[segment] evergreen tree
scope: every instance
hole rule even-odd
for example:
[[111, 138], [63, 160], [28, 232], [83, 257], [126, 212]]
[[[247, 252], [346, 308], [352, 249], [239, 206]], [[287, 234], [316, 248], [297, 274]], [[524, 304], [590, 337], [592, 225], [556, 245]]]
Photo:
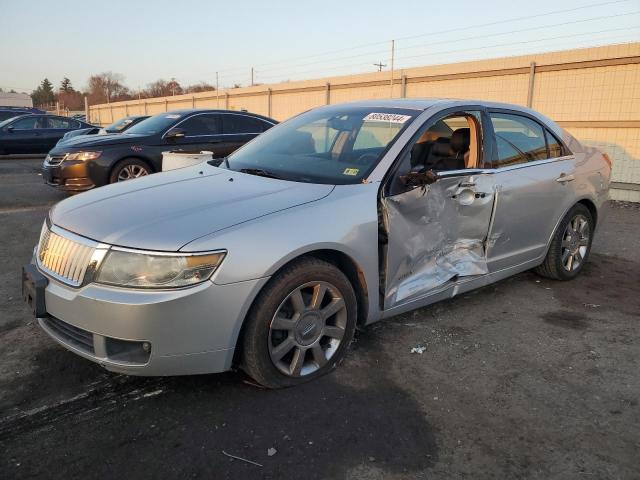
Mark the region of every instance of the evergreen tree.
[[74, 89], [70, 80], [68, 77], [64, 77], [61, 83], [60, 90], [60, 91], [67, 92], [72, 92], [75, 90]]

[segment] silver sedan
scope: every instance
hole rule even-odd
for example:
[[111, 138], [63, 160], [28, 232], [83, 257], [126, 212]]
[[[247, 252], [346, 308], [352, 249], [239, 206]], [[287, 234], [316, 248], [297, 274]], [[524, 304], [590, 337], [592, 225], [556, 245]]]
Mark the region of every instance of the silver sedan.
[[23, 292], [44, 331], [66, 348], [113, 371], [136, 375], [175, 375], [220, 372], [238, 365], [265, 387], [293, 386], [325, 374], [342, 360], [357, 327], [472, 290], [531, 268], [550, 279], [571, 280], [583, 270], [608, 191], [612, 164], [606, 155], [584, 146], [550, 119], [524, 107], [478, 101], [405, 99], [369, 101], [318, 108], [295, 117], [269, 130], [227, 158], [101, 188], [62, 201], [51, 210], [30, 264], [23, 268]]

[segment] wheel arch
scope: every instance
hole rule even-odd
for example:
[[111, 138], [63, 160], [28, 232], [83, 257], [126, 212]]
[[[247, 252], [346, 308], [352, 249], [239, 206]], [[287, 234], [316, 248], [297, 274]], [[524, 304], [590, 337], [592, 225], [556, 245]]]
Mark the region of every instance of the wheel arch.
[[127, 154], [112, 164], [108, 172], [108, 178], [110, 178], [114, 171], [117, 166], [122, 162], [129, 159], [133, 159], [141, 161], [145, 163], [149, 168], [152, 173], [157, 173], [158, 171], [154, 166], [152, 161], [147, 158], [143, 156], [132, 154], [134, 155]]
[[277, 265], [274, 271], [269, 274], [271, 278], [258, 289], [253, 296], [247, 309], [237, 336], [235, 340], [235, 346], [233, 358], [233, 364], [237, 365], [240, 358], [241, 350], [240, 346], [242, 343], [247, 319], [260, 293], [269, 283], [273, 277], [288, 266], [305, 258], [316, 258], [327, 262], [333, 265], [341, 271], [347, 278], [354, 289], [357, 303], [357, 319], [356, 324], [360, 326], [366, 323], [368, 316], [368, 293], [367, 284], [364, 272], [356, 261], [349, 255], [343, 251], [331, 248], [318, 248], [300, 253]]
[[554, 237], [562, 221], [569, 212], [577, 205], [583, 205], [588, 209], [592, 216], [594, 223], [593, 227], [593, 231], [595, 231], [598, 219], [598, 213], [597, 208], [595, 203], [590, 197], [584, 197], [579, 199], [575, 202], [570, 205], [558, 218], [549, 238], [548, 238], [546, 247], [544, 253], [541, 257], [542, 262], [546, 256], [548, 252]]

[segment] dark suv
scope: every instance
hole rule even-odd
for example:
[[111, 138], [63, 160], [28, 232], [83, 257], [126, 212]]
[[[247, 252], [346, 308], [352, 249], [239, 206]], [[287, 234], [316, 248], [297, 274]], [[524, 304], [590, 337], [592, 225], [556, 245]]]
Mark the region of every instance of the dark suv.
[[51, 150], [43, 165], [43, 177], [48, 184], [69, 192], [76, 192], [161, 171], [163, 152], [172, 151], [198, 152], [203, 150], [212, 151], [214, 157], [225, 157], [239, 147], [276, 124], [275, 120], [251, 113], [221, 110], [206, 110], [188, 109], [161, 113], [144, 120], [121, 134], [111, 134], [72, 138]]

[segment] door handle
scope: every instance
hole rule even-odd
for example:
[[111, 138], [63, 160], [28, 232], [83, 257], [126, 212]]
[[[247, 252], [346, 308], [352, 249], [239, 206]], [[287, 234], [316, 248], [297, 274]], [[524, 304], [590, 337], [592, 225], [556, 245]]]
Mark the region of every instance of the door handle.
[[555, 179], [557, 180], [556, 181], [560, 183], [564, 183], [569, 182], [575, 180], [575, 178], [573, 174], [569, 174], [561, 173], [559, 177]]

